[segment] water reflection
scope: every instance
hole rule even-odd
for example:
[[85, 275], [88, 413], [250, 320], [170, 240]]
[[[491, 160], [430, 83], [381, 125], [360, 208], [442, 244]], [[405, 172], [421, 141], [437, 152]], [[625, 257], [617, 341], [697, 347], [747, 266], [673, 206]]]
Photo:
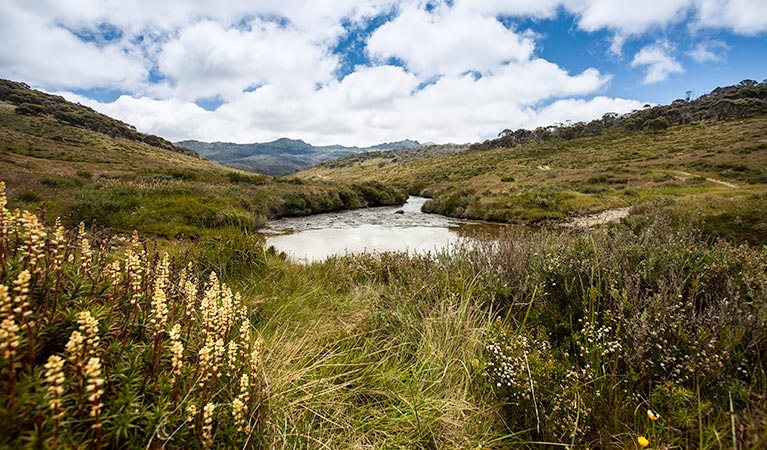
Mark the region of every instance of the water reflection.
[[450, 247], [469, 234], [476, 239], [478, 230], [484, 236], [497, 236], [503, 226], [459, 220], [421, 212], [421, 207], [427, 199], [420, 197], [410, 197], [405, 205], [398, 207], [382, 207], [318, 215], [301, 218], [289, 218], [268, 222], [266, 243], [287, 254], [295, 261], [318, 261], [332, 255], [343, 255], [349, 253], [403, 251], [419, 253], [432, 252]]

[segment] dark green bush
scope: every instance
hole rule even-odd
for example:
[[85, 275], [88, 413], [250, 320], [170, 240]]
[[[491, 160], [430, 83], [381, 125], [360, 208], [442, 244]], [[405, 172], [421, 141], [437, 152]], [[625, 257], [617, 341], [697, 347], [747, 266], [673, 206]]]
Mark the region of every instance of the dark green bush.
[[268, 181], [265, 176], [258, 174], [245, 174], [238, 172], [229, 172], [226, 177], [233, 183], [243, 183], [255, 185], [260, 185], [264, 184]]
[[46, 176], [40, 179], [40, 184], [50, 187], [81, 187], [84, 185], [84, 181], [81, 178], [67, 177], [51, 176]]
[[19, 114], [26, 115], [36, 116], [45, 115], [47, 112], [45, 107], [41, 105], [29, 103], [21, 103], [16, 107], [15, 112]]

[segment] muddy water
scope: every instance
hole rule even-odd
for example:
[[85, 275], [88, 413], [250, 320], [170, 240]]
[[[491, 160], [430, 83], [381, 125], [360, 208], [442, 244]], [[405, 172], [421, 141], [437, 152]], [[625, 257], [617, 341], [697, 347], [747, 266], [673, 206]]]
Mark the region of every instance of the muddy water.
[[382, 207], [332, 213], [299, 218], [287, 218], [269, 222], [265, 231], [267, 246], [274, 246], [278, 251], [285, 252], [292, 259], [299, 262], [320, 261], [332, 255], [343, 255], [349, 253], [399, 251], [414, 253], [433, 252], [446, 249], [464, 239], [491, 239], [499, 234], [505, 226], [453, 219], [433, 214], [421, 213], [421, 207], [427, 199], [411, 196], [405, 205], [398, 207]]

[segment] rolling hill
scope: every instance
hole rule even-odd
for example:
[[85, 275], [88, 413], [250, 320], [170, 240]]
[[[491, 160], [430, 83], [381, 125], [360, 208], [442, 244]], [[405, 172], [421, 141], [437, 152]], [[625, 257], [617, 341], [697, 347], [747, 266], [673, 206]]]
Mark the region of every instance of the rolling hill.
[[90, 130], [116, 138], [121, 138], [136, 142], [141, 142], [156, 147], [187, 155], [198, 156], [195, 152], [189, 149], [176, 146], [163, 138], [139, 132], [133, 126], [99, 113], [88, 107], [67, 101], [62, 97], [48, 94], [32, 89], [27, 85], [23, 83], [0, 79], [0, 101], [14, 105], [18, 114], [33, 117], [47, 117], [60, 124], [73, 126]]
[[739, 85], [718, 89], [696, 100], [648, 108], [623, 116], [606, 114], [604, 119], [587, 124], [562, 125], [530, 130], [504, 130], [499, 138], [474, 145], [457, 153], [421, 158], [403, 158], [398, 152], [352, 157], [324, 163], [299, 173], [301, 179], [345, 182], [377, 181], [432, 198], [424, 207], [429, 211], [451, 216], [513, 223], [542, 224], [562, 221], [615, 208], [638, 207], [656, 202], [672, 202], [676, 212], [699, 220], [712, 233], [764, 243], [767, 233], [767, 83], [744, 82]]
[[257, 229], [269, 217], [290, 216], [377, 205], [402, 203], [406, 197], [403, 192], [375, 183], [340, 185], [335, 183], [282, 179], [239, 171], [198, 157], [194, 151], [174, 145], [159, 137], [139, 133], [133, 127], [87, 108], [29, 88], [21, 83], [1, 81], [0, 88], [0, 181], [6, 181], [10, 205], [31, 210], [45, 210], [49, 219], [60, 216], [67, 227], [95, 221], [100, 225], [122, 232], [138, 231], [166, 237], [206, 237], [230, 233], [237, 235]]

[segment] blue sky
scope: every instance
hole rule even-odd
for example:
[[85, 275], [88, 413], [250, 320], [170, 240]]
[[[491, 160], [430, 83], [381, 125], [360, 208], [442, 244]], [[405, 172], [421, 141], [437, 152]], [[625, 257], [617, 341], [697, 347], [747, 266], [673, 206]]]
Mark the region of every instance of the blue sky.
[[489, 138], [506, 128], [532, 128], [557, 122], [589, 120], [610, 112], [624, 113], [648, 103], [668, 103], [690, 91], [697, 96], [744, 79], [767, 79], [767, 0], [647, 0], [641, 2], [610, 0], [330, 0], [190, 1], [44, 0], [0, 0], [0, 77], [26, 82], [34, 87], [62, 95], [137, 126], [141, 130], [174, 140], [197, 139], [209, 141], [260, 142], [287, 136], [316, 144], [366, 145], [409, 138], [427, 142], [469, 142]]

